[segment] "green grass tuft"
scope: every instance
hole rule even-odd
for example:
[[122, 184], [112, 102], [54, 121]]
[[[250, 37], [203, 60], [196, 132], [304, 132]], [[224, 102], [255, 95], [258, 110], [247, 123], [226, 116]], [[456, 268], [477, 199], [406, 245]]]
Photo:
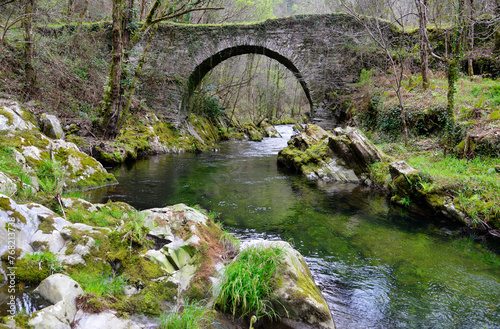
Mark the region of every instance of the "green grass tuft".
[[158, 321], [158, 329], [204, 329], [210, 327], [211, 323], [212, 323], [213, 315], [209, 309], [205, 306], [202, 306], [198, 303], [194, 302], [192, 303], [187, 303], [181, 313], [171, 313], [167, 314], [165, 313], [161, 315]]
[[105, 274], [98, 272], [94, 272], [88, 271], [82, 270], [84, 271], [77, 271], [70, 276], [81, 285], [83, 289], [86, 294], [92, 294], [97, 297], [102, 297], [119, 296], [123, 294], [124, 288], [127, 283], [126, 277], [122, 276], [114, 276], [109, 274]]
[[220, 292], [215, 302], [215, 307], [221, 311], [226, 313], [230, 313], [233, 317], [242, 317], [255, 315], [258, 318], [266, 317], [275, 318], [279, 316], [273, 308], [273, 302], [277, 302], [272, 297], [273, 290], [278, 286], [277, 277], [283, 253], [282, 249], [270, 248], [266, 249], [248, 248], [240, 253], [239, 257], [232, 263], [226, 267], [223, 278], [220, 285]]

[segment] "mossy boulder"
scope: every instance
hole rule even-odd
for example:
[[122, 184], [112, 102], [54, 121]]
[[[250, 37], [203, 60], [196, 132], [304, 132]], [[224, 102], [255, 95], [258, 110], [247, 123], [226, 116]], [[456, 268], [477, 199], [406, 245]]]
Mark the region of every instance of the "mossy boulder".
[[260, 125], [264, 130], [267, 137], [276, 138], [281, 138], [282, 136], [280, 134], [273, 125], [269, 124], [269, 123], [267, 120], [263, 120]]
[[[83, 188], [91, 188], [116, 183], [116, 179], [110, 174], [93, 158], [81, 152], [75, 144], [59, 139], [51, 139], [36, 129], [32, 116], [21, 108], [19, 103], [0, 101], [0, 105], [5, 113], [9, 113], [8, 118], [0, 114], [0, 122], [4, 117], [6, 124], [0, 126], [0, 144], [3, 156], [18, 169], [16, 174], [22, 176], [31, 176], [29, 185], [36, 189], [40, 184], [40, 189], [49, 193], [61, 192], [62, 189]], [[64, 134], [57, 119], [49, 114], [42, 117], [43, 126], [50, 130], [55, 130], [54, 136], [61, 138]], [[16, 177], [25, 184], [27, 180], [25, 177]]]
[[278, 155], [278, 163], [294, 169], [302, 173], [309, 178], [314, 180], [319, 179], [327, 181], [333, 181], [354, 182], [358, 183], [367, 182], [367, 175], [370, 170], [370, 165], [374, 163], [388, 160], [389, 158], [374, 146], [358, 129], [348, 127], [344, 129], [340, 128], [336, 128], [333, 132], [324, 130], [318, 126], [314, 125], [307, 125], [302, 133], [294, 135], [288, 143], [288, 147], [280, 151]]
[[253, 123], [246, 123], [243, 128], [246, 134], [252, 142], [253, 141], [261, 141], [264, 137], [264, 133]]
[[[21, 156], [14, 158], [25, 171], [36, 173], [37, 181], [41, 183], [50, 183], [61, 187], [70, 189], [79, 188], [83, 189], [88, 188], [92, 188], [116, 183], [114, 176], [108, 173], [100, 163], [93, 158], [81, 152], [75, 144], [61, 140], [53, 140], [34, 130], [30, 131], [24, 130], [0, 134], [0, 143], [7, 145], [11, 145]], [[42, 167], [46, 168], [50, 165], [50, 172], [42, 172]]]
[[40, 117], [39, 121], [39, 125], [41, 130], [44, 134], [50, 138], [57, 139], [64, 139], [65, 135], [60, 122], [58, 118], [54, 115], [43, 113]]
[[27, 130], [36, 129], [36, 125], [29, 120], [25, 120], [25, 118], [31, 118], [31, 115], [26, 112], [17, 102], [10, 101], [8, 100], [0, 99], [0, 130], [7, 130], [11, 131], [16, 130]]
[[8, 176], [2, 172], [0, 172], [0, 193], [8, 195], [12, 195], [16, 193], [18, 189], [17, 186], [13, 180]]
[[335, 325], [329, 308], [320, 290], [315, 283], [309, 268], [301, 254], [291, 247], [289, 243], [282, 241], [265, 241], [259, 240], [255, 241], [246, 242], [241, 245], [241, 250], [248, 248], [255, 248], [259, 249], [276, 248], [282, 250], [283, 257], [278, 274], [278, 279], [279, 285], [273, 293], [273, 300], [276, 301], [273, 307], [280, 315], [280, 321], [291, 328], [299, 328], [310, 329], [314, 328], [323, 329], [334, 329]]

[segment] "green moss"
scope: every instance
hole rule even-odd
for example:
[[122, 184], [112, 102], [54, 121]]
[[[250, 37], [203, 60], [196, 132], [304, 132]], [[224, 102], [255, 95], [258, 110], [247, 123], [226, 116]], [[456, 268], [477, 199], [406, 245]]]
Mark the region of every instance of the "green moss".
[[[295, 269], [298, 276], [294, 278], [296, 284], [300, 291], [296, 290], [291, 296], [296, 296], [291, 298], [293, 300], [304, 300], [308, 298], [312, 298], [319, 304], [323, 306], [325, 310], [329, 310], [328, 306], [325, 300], [322, 296], [321, 292], [314, 282], [314, 281], [307, 265], [302, 258], [301, 263], [303, 268], [306, 269], [306, 273], [300, 272], [296, 266]], [[325, 321], [329, 319], [329, 315], [323, 313], [323, 317], [321, 319]]]
[[171, 282], [157, 281], [147, 281], [143, 290], [138, 294], [134, 295], [127, 299], [123, 299], [112, 305], [112, 307], [120, 311], [130, 313], [138, 313], [157, 316], [166, 308], [167, 302], [172, 302], [174, 297], [177, 295], [177, 285]]
[[33, 241], [31, 244], [34, 250], [37, 251], [44, 251], [49, 249], [49, 245], [48, 241]]
[[14, 117], [14, 116], [11, 112], [7, 111], [2, 108], [0, 110], [0, 115], [5, 117], [6, 119], [7, 117], [7, 125], [13, 125]]
[[49, 268], [44, 266], [41, 266], [36, 262], [31, 259], [26, 258], [22, 258], [17, 260], [15, 266], [17, 267], [16, 276], [16, 281], [31, 284], [38, 284], [46, 278], [51, 275]]
[[54, 223], [54, 217], [52, 216], [47, 216], [47, 217], [43, 219], [38, 228], [40, 230], [45, 234], [50, 234], [55, 230]]
[[129, 281], [133, 283], [137, 283], [147, 281], [158, 278], [165, 275], [165, 273], [159, 265], [149, 261], [144, 258], [139, 256], [134, 255], [125, 259], [122, 263], [124, 267], [124, 273], [130, 278]]
[[499, 120], [500, 120], [500, 110], [496, 110], [498, 111], [493, 112], [488, 116], [488, 120], [492, 121]]
[[25, 314], [19, 314], [14, 317], [15, 322], [17, 327], [19, 328], [26, 329], [30, 329], [34, 328], [33, 326], [29, 324], [30, 316]]
[[8, 197], [1, 195], [0, 196], [0, 209], [4, 210], [8, 215], [10, 218], [14, 218], [16, 223], [26, 223], [26, 219], [23, 215], [13, 208], [12, 209], [11, 202], [12, 202]]
[[191, 280], [190, 285], [187, 291], [183, 295], [187, 300], [194, 301], [208, 300], [211, 296], [211, 290], [212, 286], [210, 281], [206, 278], [196, 277], [195, 279]]
[[36, 127], [37, 125], [37, 121], [34, 115], [29, 111], [28, 111], [23, 107], [20, 108], [22, 109], [21, 118], [24, 120], [31, 123]]
[[75, 143], [74, 144], [81, 149], [84, 148], [88, 148], [89, 146], [89, 145], [86, 140], [79, 136], [75, 135], [67, 135], [65, 139], [69, 142]]

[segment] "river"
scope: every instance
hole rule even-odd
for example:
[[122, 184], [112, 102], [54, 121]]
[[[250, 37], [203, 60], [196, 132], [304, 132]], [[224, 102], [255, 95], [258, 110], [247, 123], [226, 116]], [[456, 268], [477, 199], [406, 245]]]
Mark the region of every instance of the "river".
[[236, 141], [221, 142], [218, 152], [157, 156], [111, 170], [120, 182], [117, 186], [94, 191], [94, 202], [124, 201], [140, 209], [165, 206], [177, 203], [200, 206], [211, 211], [219, 212], [224, 227], [241, 239], [279, 239], [291, 242], [304, 256], [326, 299], [338, 328], [500, 328], [500, 257], [483, 246], [460, 234], [458, 228], [446, 223], [443, 218], [418, 215], [389, 204], [384, 196], [368, 188], [351, 184], [317, 184], [277, 166], [276, 159], [278, 151], [284, 147], [292, 132], [290, 125], [279, 128], [283, 138], [266, 138], [262, 142]]

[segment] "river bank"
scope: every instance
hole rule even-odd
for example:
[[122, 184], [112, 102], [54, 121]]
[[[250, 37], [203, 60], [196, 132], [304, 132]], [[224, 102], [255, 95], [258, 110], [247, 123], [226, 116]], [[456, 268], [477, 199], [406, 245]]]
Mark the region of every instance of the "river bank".
[[[258, 239], [290, 241], [304, 257], [333, 314], [337, 328], [389, 328], [404, 324], [410, 326], [451, 327], [466, 323], [478, 327], [495, 328], [496, 306], [484, 312], [484, 308], [497, 302], [490, 290], [495, 290], [498, 270], [497, 256], [488, 244], [474, 241], [462, 224], [447, 220], [442, 216], [432, 216], [414, 212], [389, 202], [382, 191], [358, 184], [323, 182], [317, 184], [278, 165], [275, 160], [279, 150], [286, 146], [288, 139], [266, 138], [262, 142], [232, 141], [220, 142], [220, 150], [194, 154], [176, 154], [156, 156], [117, 168], [112, 171], [119, 181], [119, 185], [96, 191], [94, 202], [104, 202], [110, 199], [130, 203], [140, 210], [180, 202], [195, 204], [220, 214], [218, 220], [231, 232], [243, 241]], [[292, 134], [283, 132], [285, 127], [277, 127], [282, 136]], [[467, 301], [458, 303], [458, 308], [448, 308], [458, 300]], [[475, 298], [473, 292], [477, 289], [482, 291]], [[472, 305], [483, 305], [480, 310]]]
[[[152, 325], [167, 328], [177, 321], [195, 321], [198, 327], [211, 327], [222, 321], [232, 328], [248, 327], [250, 320], [257, 329], [270, 321], [285, 323], [290, 327], [335, 328], [331, 313], [302, 256], [286, 242], [276, 243], [243, 244], [222, 229], [208, 215], [183, 204], [140, 211], [125, 203], [92, 204], [84, 200], [68, 196], [71, 191], [115, 184], [117, 180], [95, 159], [81, 152], [75, 144], [61, 139], [67, 136], [54, 116], [43, 114], [38, 119], [15, 102], [3, 100], [0, 114], [2, 190], [0, 197], [0, 227], [2, 263], [1, 283], [8, 288], [1, 290], [2, 313], [0, 328], [45, 328], [49, 327], [102, 328], [112, 324], [116, 328], [148, 328]], [[244, 268], [262, 266], [267, 269], [260, 275], [253, 276], [238, 290], [244, 295], [256, 295], [249, 306], [249, 300], [230, 291], [222, 294], [225, 286], [240, 282], [243, 274], [228, 278], [221, 270], [236, 265], [244, 257], [250, 257]], [[189, 137], [206, 145], [202, 135], [219, 141], [219, 135], [211, 134], [215, 127], [192, 115], [188, 124]], [[44, 309], [30, 308], [35, 313], [27, 314], [16, 305], [25, 305], [19, 299], [31, 298], [21, 292], [27, 287], [30, 292], [34, 287], [44, 302]], [[253, 125], [246, 125], [247, 131], [256, 130], [253, 140], [264, 138]], [[222, 320], [225, 313], [240, 317], [240, 321]], [[143, 140], [155, 140], [154, 129]], [[260, 258], [262, 253], [274, 254], [269, 258]], [[136, 144], [126, 146], [137, 152]], [[252, 282], [259, 282], [262, 286], [257, 288]], [[144, 316], [140, 319], [133, 318], [138, 314]], [[54, 137], [49, 138], [38, 129]], [[190, 312], [198, 312], [194, 319]], [[242, 131], [239, 137], [247, 138]], [[139, 138], [140, 131], [133, 136]]]

